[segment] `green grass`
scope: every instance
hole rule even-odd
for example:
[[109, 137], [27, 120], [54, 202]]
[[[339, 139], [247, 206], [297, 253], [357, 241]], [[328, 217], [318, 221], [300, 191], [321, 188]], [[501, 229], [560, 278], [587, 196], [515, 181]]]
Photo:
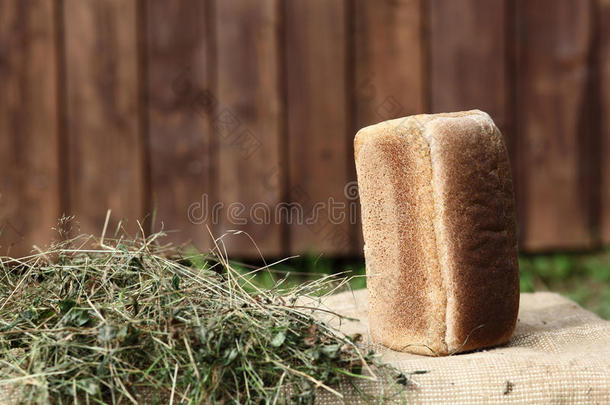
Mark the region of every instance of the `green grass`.
[[[578, 253], [524, 254], [520, 256], [520, 286], [522, 292], [551, 291], [559, 293], [573, 300], [585, 308], [594, 312], [606, 319], [610, 319], [610, 248], [609, 250], [591, 253]], [[310, 253], [283, 263], [275, 267], [278, 271], [290, 274], [286, 283], [295, 285], [304, 280], [311, 280], [322, 275], [343, 272], [352, 277], [350, 284], [353, 289], [358, 289], [366, 287], [365, 268], [364, 260], [331, 258]], [[272, 280], [267, 273], [260, 275], [258, 282], [264, 285], [271, 285]], [[234, 266], [244, 272], [248, 272], [249, 266], [240, 264]]]
[[401, 395], [403, 388], [398, 370], [380, 363], [374, 352], [360, 345], [358, 336], [346, 336], [315, 317], [316, 303], [300, 300], [315, 295], [324, 295], [343, 287], [348, 279], [329, 275], [291, 285], [282, 283], [286, 273], [263, 266], [252, 269], [244, 265], [231, 265], [219, 248], [203, 256], [189, 257], [160, 242], [161, 233], [134, 239], [120, 232], [112, 238], [98, 239], [86, 235], [56, 243], [48, 249], [24, 258], [0, 257], [0, 386], [18, 393], [18, 403], [183, 403], [290, 403], [313, 404], [317, 391], [323, 389], [341, 398], [340, 387], [346, 377], [377, 381], [392, 388], [391, 394]]
[[529, 255], [521, 255], [520, 260], [521, 292], [546, 291], [553, 291], [568, 297], [584, 307], [596, 313], [602, 317], [610, 320], [610, 250], [585, 254], [574, 254], [560, 253]]

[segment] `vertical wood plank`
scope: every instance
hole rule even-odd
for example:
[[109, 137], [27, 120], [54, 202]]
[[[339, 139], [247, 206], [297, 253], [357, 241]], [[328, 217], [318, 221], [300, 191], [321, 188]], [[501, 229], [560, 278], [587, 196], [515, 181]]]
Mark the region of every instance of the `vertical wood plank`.
[[512, 0], [487, 1], [483, 0], [456, 0], [452, 1], [432, 0], [428, 7], [428, 46], [430, 81], [429, 96], [431, 112], [444, 112], [474, 109], [480, 109], [488, 113], [502, 132], [511, 157], [512, 172], [516, 193], [519, 229], [521, 230], [521, 209], [520, 168], [516, 163], [516, 142], [512, 119], [514, 112], [512, 108], [513, 91], [508, 56], [514, 50], [508, 40], [512, 38]]
[[506, 34], [507, 30], [507, 5], [505, 0], [496, 1], [480, 0], [432, 0], [429, 4], [429, 40], [428, 44], [430, 81], [429, 97], [431, 112], [447, 112], [477, 108], [488, 112], [506, 137], [506, 133], [509, 115], [507, 102], [509, 89], [507, 70]]
[[[349, 200], [345, 197], [344, 189], [349, 180], [348, 165], [348, 154], [346, 143], [348, 132], [348, 111], [345, 74], [346, 68], [347, 29], [345, 0], [295, 0], [286, 2], [286, 53], [287, 109], [289, 152], [289, 199], [297, 209], [287, 220], [290, 229], [291, 251], [296, 254], [307, 251], [347, 255], [350, 251]], [[323, 209], [318, 211], [316, 204]]]
[[42, 246], [55, 236], [51, 229], [60, 214], [58, 154], [57, 73], [56, 47], [53, 2], [49, 0], [7, 1], [0, 2], [0, 206], [0, 253], [16, 256], [27, 254], [34, 243]]
[[598, 50], [600, 81], [600, 96], [601, 106], [600, 110], [601, 124], [602, 150], [601, 157], [601, 194], [600, 231], [602, 242], [606, 245], [610, 245], [610, 0], [598, 0], [597, 5], [599, 28], [599, 46]]
[[579, 159], [579, 150], [583, 145], [582, 123], [586, 118], [586, 90], [590, 72], [588, 64], [591, 41], [591, 25], [592, 19], [590, 2], [575, 0], [552, 0], [536, 1], [518, 0], [517, 5], [517, 108], [518, 132], [520, 137], [517, 164], [521, 166], [523, 175], [521, 179], [525, 208], [525, 228], [522, 233], [523, 247], [529, 250], [561, 248], [584, 248], [592, 243], [589, 220], [591, 195], [587, 192], [588, 186], [582, 176], [582, 163]]
[[65, 27], [67, 122], [69, 154], [70, 211], [77, 216], [82, 231], [100, 235], [107, 209], [112, 209], [114, 219], [127, 218], [130, 231], [137, 231], [136, 220], [141, 218], [144, 204], [143, 185], [143, 152], [138, 125], [138, 83], [136, 15], [136, 0], [65, 0]]
[[210, 120], [216, 100], [210, 91], [211, 87], [208, 56], [209, 32], [206, 2], [195, 0], [168, 2], [164, 0], [146, 0], [146, 50], [148, 108], [147, 121], [150, 155], [152, 207], [156, 212], [157, 228], [162, 220], [165, 230], [179, 230], [168, 235], [176, 244], [190, 240], [199, 249], [209, 248], [209, 234], [205, 226], [210, 217], [206, 214], [212, 200], [210, 177], [210, 148], [211, 135]]
[[[228, 230], [241, 230], [247, 232], [265, 256], [276, 256], [281, 253], [282, 237], [282, 227], [275, 217], [275, 210], [282, 196], [283, 170], [280, 154], [282, 129], [282, 102], [280, 69], [279, 6], [277, 0], [224, 0], [215, 2], [217, 50], [217, 96], [219, 101], [218, 112], [213, 121], [219, 163], [217, 174], [219, 202], [223, 204], [218, 219], [219, 224], [216, 229], [219, 236]], [[246, 235], [238, 235], [227, 239], [227, 250], [239, 255], [254, 256], [258, 254], [256, 248]]]
[[[385, 120], [403, 116], [426, 112], [426, 77], [424, 71], [425, 62], [423, 28], [423, 0], [383, 0], [379, 1], [355, 0], [354, 7], [354, 35], [353, 52], [355, 72], [353, 94], [356, 114], [355, 123], [356, 129]], [[363, 243], [360, 223], [356, 235], [356, 253], [362, 254]], [[351, 172], [355, 180], [355, 168], [352, 162]]]

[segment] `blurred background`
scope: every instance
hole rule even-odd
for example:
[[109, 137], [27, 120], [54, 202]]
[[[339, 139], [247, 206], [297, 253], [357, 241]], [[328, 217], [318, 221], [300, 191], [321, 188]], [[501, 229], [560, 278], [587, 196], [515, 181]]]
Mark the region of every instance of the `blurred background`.
[[362, 248], [352, 144], [354, 133], [365, 125], [410, 114], [479, 108], [489, 113], [503, 132], [511, 157], [518, 209], [523, 290], [552, 289], [563, 292], [610, 318], [610, 237], [610, 1], [606, 0], [137, 0], [0, 0], [0, 253], [19, 256], [58, 237], [55, 224], [63, 214], [76, 216], [78, 231], [100, 234], [108, 208], [112, 209], [111, 229], [122, 217], [134, 234], [140, 220], [145, 231], [165, 229], [172, 241], [204, 250], [212, 246], [207, 226], [216, 237], [234, 229], [248, 232], [225, 238], [231, 256], [256, 262], [260, 250], [267, 259], [300, 254], [294, 265], [303, 270], [340, 270], [346, 266], [362, 271]]

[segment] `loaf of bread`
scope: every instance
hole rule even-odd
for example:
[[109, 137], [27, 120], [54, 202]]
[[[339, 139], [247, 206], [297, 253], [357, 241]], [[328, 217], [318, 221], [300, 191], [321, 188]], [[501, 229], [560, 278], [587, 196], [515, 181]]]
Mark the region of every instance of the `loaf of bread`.
[[510, 337], [516, 324], [519, 302], [519, 282], [514, 195], [508, 156], [501, 133], [487, 114], [478, 110], [463, 112], [413, 116], [384, 122], [361, 129], [355, 137], [355, 156], [361, 205], [369, 297], [370, 334], [373, 341], [396, 350], [429, 355], [446, 355], [505, 343]]

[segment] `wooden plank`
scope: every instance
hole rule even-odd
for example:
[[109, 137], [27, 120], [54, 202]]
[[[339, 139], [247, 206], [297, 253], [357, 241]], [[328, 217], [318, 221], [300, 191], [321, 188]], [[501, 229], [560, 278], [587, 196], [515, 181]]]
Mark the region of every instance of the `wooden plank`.
[[107, 209], [112, 209], [114, 219], [127, 218], [130, 231], [137, 231], [136, 220], [142, 218], [144, 203], [143, 152], [138, 123], [138, 83], [136, 13], [136, 0], [66, 0], [64, 4], [65, 23], [67, 124], [69, 153], [70, 212], [75, 214], [80, 223], [82, 232], [101, 234]]
[[601, 109], [600, 110], [602, 147], [601, 190], [600, 232], [602, 241], [605, 245], [610, 245], [610, 138], [610, 0], [598, 0], [597, 3], [599, 27], [600, 31], [599, 36], [600, 40], [598, 50], [600, 79], [601, 83], [600, 90]]
[[174, 243], [182, 243], [189, 240], [199, 249], [209, 248], [209, 235], [205, 224], [210, 220], [208, 212], [212, 199], [210, 178], [210, 149], [211, 133], [210, 122], [216, 98], [210, 91], [210, 73], [208, 67], [209, 28], [206, 2], [192, 0], [177, 2], [168, 2], [164, 0], [147, 0], [146, 5], [146, 53], [148, 106], [147, 121], [150, 156], [152, 206], [156, 212], [157, 229], [162, 221], [165, 229], [180, 231], [168, 235]]
[[586, 191], [588, 186], [581, 175], [582, 163], [579, 158], [580, 139], [589, 135], [581, 133], [589, 70], [588, 61], [590, 51], [592, 14], [589, 2], [574, 0], [555, 0], [533, 1], [519, 0], [517, 4], [517, 110], [519, 141], [518, 162], [525, 177], [521, 178], [525, 216], [521, 221], [525, 226], [521, 235], [524, 248], [528, 250], [545, 250], [559, 248], [581, 248], [590, 246], [592, 242], [590, 230], [590, 200], [592, 196]]
[[[217, 172], [218, 196], [222, 208], [218, 217], [217, 236], [223, 235], [227, 230], [241, 230], [247, 232], [266, 257], [281, 255], [282, 227], [273, 215], [282, 195], [282, 162], [280, 158], [280, 139], [283, 127], [279, 63], [279, 6], [276, 0], [220, 0], [215, 3], [216, 18], [217, 80], [218, 113], [213, 122], [215, 132], [219, 163]], [[226, 239], [228, 251], [241, 256], [257, 256], [257, 250], [249, 238], [242, 234]]]
[[508, 86], [506, 38], [507, 26], [507, 5], [505, 0], [496, 1], [480, 0], [433, 0], [428, 4], [429, 36], [428, 43], [430, 84], [429, 95], [431, 112], [445, 112], [465, 110], [477, 108], [489, 113], [506, 137], [509, 114], [508, 107]]
[[508, 55], [513, 50], [507, 39], [507, 35], [512, 36], [509, 29], [512, 23], [511, 14], [512, 1], [504, 0], [495, 1], [477, 0], [456, 0], [452, 1], [432, 0], [428, 6], [428, 46], [430, 81], [429, 96], [431, 113], [445, 112], [475, 109], [480, 109], [488, 113], [502, 132], [510, 155], [519, 218], [523, 207], [520, 184], [522, 169], [516, 164], [514, 124], [511, 119], [514, 115], [512, 104], [513, 91], [511, 87], [512, 71], [509, 67]]
[[286, 3], [286, 53], [287, 109], [289, 152], [289, 200], [297, 208], [287, 220], [290, 230], [291, 251], [298, 254], [306, 251], [345, 255], [350, 252], [350, 236], [351, 230], [347, 208], [349, 201], [345, 196], [344, 189], [349, 181], [348, 159], [353, 160], [347, 149], [348, 123], [348, 110], [345, 81], [347, 36], [346, 5], [345, 0], [295, 0]]
[[[384, 0], [378, 1], [356, 0], [354, 6], [354, 78], [353, 94], [356, 114], [355, 121], [356, 130], [365, 126], [388, 119], [425, 112], [426, 108], [424, 61], [423, 0]], [[360, 224], [358, 224], [355, 239], [356, 253], [362, 254], [363, 244]], [[355, 179], [355, 168], [352, 162], [351, 174]]]
[[0, 1], [0, 127], [0, 238], [0, 253], [17, 256], [27, 254], [34, 243], [41, 247], [56, 235], [51, 229], [60, 214], [58, 154], [57, 69], [54, 12], [52, 0]]

